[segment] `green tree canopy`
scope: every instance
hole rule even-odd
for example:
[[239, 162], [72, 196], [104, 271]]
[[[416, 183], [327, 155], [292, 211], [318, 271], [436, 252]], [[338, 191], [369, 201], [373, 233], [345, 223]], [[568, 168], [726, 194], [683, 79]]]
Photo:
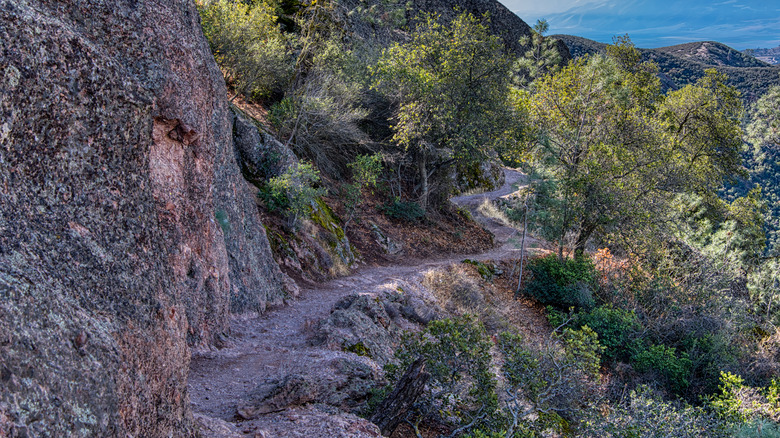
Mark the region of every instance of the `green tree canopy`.
[[412, 155], [418, 171], [422, 206], [426, 209], [431, 186], [428, 181], [431, 177], [444, 175], [442, 169], [456, 163], [460, 167], [474, 166], [493, 156], [497, 144], [512, 140], [513, 136], [509, 98], [509, 75], [511, 63], [499, 38], [489, 33], [486, 23], [487, 17], [476, 17], [471, 14], [461, 14], [450, 24], [442, 23], [438, 15], [428, 15], [406, 43], [394, 45], [384, 51], [374, 71], [374, 87], [391, 97], [397, 103], [393, 141]]
[[738, 93], [724, 84], [725, 77], [713, 71], [694, 85], [663, 95], [654, 64], [640, 62], [640, 55], [627, 38], [618, 38], [606, 56], [598, 55], [577, 60], [562, 70], [539, 81], [529, 103], [531, 121], [535, 134], [536, 155], [552, 177], [554, 194], [558, 201], [547, 206], [551, 210], [544, 223], [548, 236], [557, 239], [562, 253], [565, 235], [572, 233], [575, 251], [582, 252], [588, 239], [594, 236], [615, 237], [642, 230], [662, 222], [677, 194], [695, 193], [701, 196], [715, 196], [723, 181], [741, 171], [739, 151], [741, 144], [741, 105]]
[[750, 157], [751, 184], [759, 184], [762, 188], [762, 197], [769, 207], [766, 215], [769, 252], [777, 254], [780, 242], [780, 176], [780, 122], [780, 87], [774, 86], [751, 107], [746, 128], [746, 139], [752, 146]]

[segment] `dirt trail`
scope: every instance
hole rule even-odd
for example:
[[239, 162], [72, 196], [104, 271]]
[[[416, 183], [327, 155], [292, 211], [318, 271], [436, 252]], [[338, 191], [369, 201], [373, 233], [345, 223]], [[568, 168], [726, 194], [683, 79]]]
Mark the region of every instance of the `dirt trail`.
[[354, 354], [328, 349], [324, 346], [310, 346], [307, 334], [315, 322], [328, 316], [333, 306], [341, 298], [353, 293], [375, 294], [387, 289], [394, 289], [400, 281], [409, 282], [420, 278], [422, 273], [432, 268], [460, 262], [465, 258], [481, 260], [519, 259], [519, 249], [508, 240], [518, 231], [477, 213], [477, 207], [486, 199], [493, 199], [510, 194], [526, 181], [524, 174], [507, 168], [505, 185], [495, 191], [453, 198], [453, 202], [470, 210], [475, 218], [496, 236], [496, 248], [480, 254], [462, 254], [395, 265], [363, 268], [349, 276], [332, 280], [315, 286], [302, 286], [300, 298], [286, 306], [272, 309], [259, 317], [233, 319], [231, 327], [231, 338], [227, 347], [216, 351], [196, 353], [192, 358], [189, 381], [189, 393], [194, 413], [233, 422], [237, 404], [251, 390], [265, 381], [295, 373], [305, 373], [319, 367], [327, 368], [326, 364], [341, 356], [356, 359]]

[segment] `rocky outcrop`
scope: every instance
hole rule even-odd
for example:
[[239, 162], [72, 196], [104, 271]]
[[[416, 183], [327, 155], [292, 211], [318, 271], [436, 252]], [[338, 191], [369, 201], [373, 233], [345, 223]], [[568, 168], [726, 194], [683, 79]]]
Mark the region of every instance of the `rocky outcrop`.
[[[264, 227], [257, 212], [256, 191], [247, 181], [252, 181], [248, 168], [256, 169], [266, 161], [273, 161], [280, 169], [296, 160], [294, 154], [270, 136], [261, 137], [257, 129], [247, 118], [229, 111], [228, 137], [221, 143], [232, 147], [218, 148], [215, 169], [214, 194], [215, 216], [224, 237], [224, 244], [227, 251], [231, 282], [230, 311], [234, 313], [263, 312], [268, 304], [280, 304], [284, 298], [298, 295], [298, 289], [294, 282], [281, 272], [273, 258]], [[279, 169], [273, 168], [274, 172], [281, 173]], [[274, 148], [267, 145], [279, 145]], [[277, 157], [272, 160], [268, 157]]]
[[417, 295], [393, 292], [387, 292], [377, 296], [355, 294], [344, 297], [335, 304], [329, 316], [317, 322], [312, 340], [313, 345], [324, 345], [331, 349], [354, 352], [359, 355], [368, 357], [381, 365], [394, 361], [394, 353], [401, 339], [401, 332], [412, 323], [424, 325], [431, 321], [442, 317], [434, 306], [426, 302]]
[[270, 178], [280, 175], [290, 167], [298, 163], [298, 160], [290, 148], [284, 145], [271, 135], [261, 130], [252, 119], [236, 107], [231, 107], [234, 116], [233, 127], [233, 134], [235, 150], [241, 169], [246, 180], [256, 185], [262, 184]]
[[283, 294], [282, 275], [272, 264], [254, 204], [236, 163], [224, 83], [202, 35], [196, 9], [190, 0], [0, 0], [0, 193], [0, 436], [193, 436], [194, 430], [185, 386], [191, 346], [205, 347], [226, 328], [228, 311], [260, 310]]
[[387, 363], [392, 360], [395, 348], [400, 337], [399, 327], [393, 323], [392, 318], [386, 309], [385, 303], [379, 298], [367, 295], [348, 295], [337, 302], [328, 318], [319, 321], [315, 329], [315, 335], [312, 341], [315, 345], [325, 345], [329, 348], [346, 351], [369, 357], [381, 364]]
[[329, 373], [305, 374], [292, 374], [279, 379], [272, 379], [261, 384], [248, 394], [247, 400], [237, 406], [237, 416], [245, 420], [255, 419], [263, 415], [283, 411], [289, 408], [312, 403], [319, 403], [339, 408], [346, 411], [360, 406], [368, 397], [372, 388], [379, 385], [382, 381], [376, 370], [362, 361], [339, 357], [327, 365]]
[[365, 419], [349, 413], [345, 413], [326, 406], [311, 405], [309, 406], [289, 409], [279, 413], [263, 416], [256, 424], [253, 429], [246, 428], [260, 438], [282, 437], [289, 438], [381, 438], [382, 436], [377, 426]]

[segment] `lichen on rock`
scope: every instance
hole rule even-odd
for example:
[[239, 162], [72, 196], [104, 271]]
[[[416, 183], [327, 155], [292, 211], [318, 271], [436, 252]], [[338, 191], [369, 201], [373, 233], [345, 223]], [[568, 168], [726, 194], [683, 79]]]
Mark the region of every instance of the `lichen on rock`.
[[[227, 329], [229, 311], [259, 311], [284, 292], [285, 279], [273, 264], [252, 197], [236, 163], [224, 80], [203, 37], [195, 5], [189, 0], [85, 0], [70, 2], [47, 0], [0, 0], [0, 233], [0, 436], [191, 436], [195, 434], [186, 387], [191, 347], [206, 348]], [[215, 215], [220, 210], [229, 226], [228, 236]]]

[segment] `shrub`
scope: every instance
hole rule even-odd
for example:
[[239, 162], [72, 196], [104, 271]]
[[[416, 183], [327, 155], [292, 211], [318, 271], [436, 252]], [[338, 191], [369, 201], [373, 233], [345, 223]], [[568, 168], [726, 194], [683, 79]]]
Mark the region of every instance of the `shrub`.
[[228, 82], [234, 86], [237, 92], [253, 99], [264, 98], [282, 91], [291, 78], [293, 61], [289, 36], [283, 33], [277, 24], [273, 8], [264, 2], [253, 2], [249, 3], [227, 0], [198, 0], [198, 8], [204, 33], [208, 40], [216, 61], [222, 68]]
[[259, 193], [269, 210], [279, 212], [286, 216], [290, 228], [295, 228], [300, 217], [310, 212], [312, 203], [319, 197], [325, 194], [325, 190], [314, 186], [319, 182], [319, 172], [309, 163], [300, 163], [290, 167], [280, 175], [269, 180]]
[[[346, 47], [337, 34], [329, 35], [326, 28], [333, 24], [320, 23], [319, 20], [328, 20], [320, 16], [326, 11], [310, 12], [307, 24], [301, 24], [306, 29], [311, 29], [302, 36], [300, 53], [297, 62], [296, 80], [287, 91], [283, 100], [272, 105], [269, 112], [269, 119], [281, 141], [289, 145], [297, 154], [315, 162], [324, 173], [337, 177], [343, 177], [348, 163], [358, 146], [365, 144], [370, 140], [358, 125], [369, 113], [361, 104], [364, 90], [362, 75], [366, 74], [364, 65], [353, 51]], [[316, 5], [315, 10], [322, 8]]]
[[626, 361], [632, 356], [632, 349], [636, 348], [637, 338], [642, 327], [635, 313], [613, 307], [609, 305], [602, 305], [589, 312], [584, 312], [577, 314], [575, 322], [581, 326], [586, 325], [598, 334], [599, 341], [606, 349], [603, 355], [604, 359], [609, 362], [620, 360]]
[[581, 436], [596, 438], [634, 438], [657, 437], [695, 438], [704, 437], [714, 438], [731, 436], [724, 423], [703, 408], [663, 401], [660, 397], [649, 388], [641, 386], [632, 392], [625, 404], [611, 407], [605, 415], [600, 411], [594, 410], [588, 420], [584, 423]]
[[402, 220], [408, 222], [417, 222], [425, 216], [425, 212], [420, 205], [415, 202], [410, 202], [402, 201], [397, 198], [382, 207], [382, 209], [389, 218]]
[[402, 343], [404, 347], [396, 353], [402, 365], [395, 370], [404, 370], [420, 356], [426, 360], [426, 370], [431, 376], [424, 393], [418, 402], [416, 416], [418, 420], [425, 419], [443, 421], [458, 426], [467, 425], [473, 422], [472, 427], [480, 425], [476, 419], [481, 416], [487, 417], [497, 408], [497, 399], [495, 389], [495, 378], [491, 370], [490, 342], [483, 325], [469, 314], [456, 319], [447, 319], [430, 322], [424, 331], [412, 334], [407, 333]]
[[759, 388], [747, 386], [743, 378], [732, 373], [722, 371], [720, 382], [720, 393], [713, 397], [710, 402], [712, 406], [721, 417], [729, 421], [740, 423], [746, 423], [752, 420], [769, 420], [780, 423], [780, 380], [774, 379], [767, 388]]
[[[504, 408], [509, 418], [505, 428], [510, 432], [520, 433], [517, 427], [521, 425], [540, 430], [551, 428], [559, 431], [567, 428], [568, 424], [560, 415], [577, 413], [594, 393], [591, 382], [597, 380], [599, 376], [601, 346], [595, 333], [586, 326], [579, 330], [565, 328], [560, 332], [554, 332], [546, 344], [540, 347], [529, 347], [518, 334], [503, 333], [499, 335], [497, 345], [504, 358], [501, 370], [507, 387]], [[505, 436], [515, 436], [509, 433]]]
[[651, 345], [649, 348], [640, 350], [633, 358], [634, 365], [637, 370], [641, 372], [646, 372], [652, 370], [659, 372], [667, 381], [667, 386], [679, 395], [689, 386], [692, 363], [687, 353], [683, 352], [678, 355], [675, 348], [662, 345]]
[[721, 370], [734, 368], [739, 366], [740, 346], [737, 339], [724, 328], [706, 333], [692, 333], [678, 344], [680, 349], [687, 352], [690, 359], [694, 365], [691, 370], [691, 386], [687, 397], [695, 398], [701, 395], [712, 394], [718, 391]]
[[381, 153], [370, 155], [358, 155], [354, 161], [347, 166], [352, 170], [352, 182], [343, 184], [341, 190], [347, 217], [345, 221], [344, 228], [346, 229], [354, 218], [354, 216], [360, 206], [365, 200], [366, 192], [374, 188], [381, 173], [382, 169]]
[[594, 303], [592, 290], [597, 277], [593, 262], [586, 256], [580, 255], [570, 259], [566, 258], [562, 259], [554, 255], [549, 255], [544, 257], [534, 259], [529, 262], [528, 267], [531, 277], [526, 287], [526, 293], [534, 297], [542, 303], [564, 309], [573, 306], [579, 308], [591, 308]]
[[746, 423], [734, 426], [732, 436], [736, 438], [780, 438], [780, 426], [778, 423], [764, 420], [753, 420]]

